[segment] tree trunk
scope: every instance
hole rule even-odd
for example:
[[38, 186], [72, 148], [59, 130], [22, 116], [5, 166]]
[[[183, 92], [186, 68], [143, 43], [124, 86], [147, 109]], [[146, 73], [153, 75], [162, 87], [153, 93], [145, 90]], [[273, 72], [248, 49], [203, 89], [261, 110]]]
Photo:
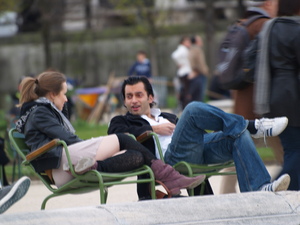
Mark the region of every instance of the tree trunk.
[[238, 17], [241, 18], [245, 17], [246, 8], [243, 2], [245, 1], [241, 0], [238, 0]]
[[45, 60], [45, 69], [47, 69], [51, 67], [52, 65], [52, 60], [51, 43], [51, 25], [49, 21], [43, 21], [42, 28], [42, 37], [44, 50]]
[[65, 2], [64, 0], [44, 0], [42, 1], [38, 1], [38, 6], [39, 10], [41, 13], [41, 25], [42, 23], [41, 33], [43, 44], [45, 59], [45, 69], [52, 67], [52, 53], [51, 49], [52, 35], [52, 29], [56, 31], [57, 32], [62, 32], [62, 21], [64, 16]]
[[149, 57], [151, 64], [151, 68], [152, 76], [154, 76], [154, 77], [159, 75], [158, 73], [158, 69], [157, 54], [156, 39], [154, 39], [150, 37], [149, 40], [150, 46], [149, 44], [150, 48]]
[[85, 0], [84, 5], [85, 3], [85, 15], [86, 25], [86, 29], [89, 30], [92, 28], [92, 24], [91, 22], [92, 16], [90, 0]]
[[149, 33], [150, 39], [149, 37], [150, 47], [150, 55], [152, 74], [154, 76], [158, 76], [158, 71], [157, 54], [156, 43], [158, 36], [155, 18], [155, 13], [153, 9], [154, 8], [149, 8], [147, 9], [146, 10], [146, 20], [148, 24], [149, 28]]
[[207, 46], [206, 50], [207, 62], [210, 69], [210, 76], [213, 71], [214, 71], [215, 63], [215, 47], [214, 49], [215, 43], [215, 21], [214, 8], [214, 4], [215, 0], [205, 0], [206, 5], [205, 16], [205, 33], [206, 35], [205, 40], [205, 45]]

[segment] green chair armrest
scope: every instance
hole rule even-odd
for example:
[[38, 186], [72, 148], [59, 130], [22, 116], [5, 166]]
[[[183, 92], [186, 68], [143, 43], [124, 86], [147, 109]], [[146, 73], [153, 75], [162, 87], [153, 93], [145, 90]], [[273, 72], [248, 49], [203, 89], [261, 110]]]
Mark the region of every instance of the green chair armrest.
[[137, 142], [138, 140], [141, 144], [142, 143], [150, 138], [152, 138], [153, 137], [158, 150], [159, 154], [161, 160], [164, 161], [164, 158], [162, 150], [158, 136], [155, 132], [151, 131], [145, 131], [145, 132], [141, 134], [141, 135], [137, 137]]
[[152, 137], [152, 131], [146, 131], [144, 132], [136, 138], [137, 141], [141, 143], [142, 143]]

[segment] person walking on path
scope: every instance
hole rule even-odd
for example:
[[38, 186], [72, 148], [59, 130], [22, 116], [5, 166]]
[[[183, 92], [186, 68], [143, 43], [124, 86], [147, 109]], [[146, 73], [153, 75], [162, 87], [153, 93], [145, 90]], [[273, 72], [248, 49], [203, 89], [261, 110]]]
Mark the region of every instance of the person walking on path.
[[188, 104], [189, 86], [189, 80], [188, 78], [191, 72], [191, 68], [189, 58], [189, 49], [191, 45], [190, 38], [187, 36], [185, 36], [181, 38], [180, 43], [176, 49], [171, 55], [172, 58], [176, 64], [177, 68], [177, 77], [179, 80], [180, 85], [179, 94], [179, 100], [181, 104], [182, 110]]
[[194, 35], [196, 36], [191, 37], [191, 45], [189, 53], [189, 58], [192, 71], [189, 77], [190, 82], [190, 86], [189, 90], [191, 99], [191, 101], [204, 101], [204, 96], [205, 98], [207, 80], [209, 72], [208, 66], [207, 66], [205, 57], [202, 47], [203, 49], [203, 43], [202, 38], [198, 35]]
[[[252, 40], [257, 37], [263, 26], [269, 19], [276, 16], [278, 7], [278, 0], [252, 0], [247, 2], [247, 10], [245, 14], [245, 18], [241, 19], [241, 21], [245, 21], [249, 19], [254, 16], [260, 16], [258, 15], [265, 16], [257, 19], [248, 26], [247, 25], [247, 30], [250, 36], [251, 41]], [[247, 119], [253, 120], [261, 117], [254, 112], [254, 84], [249, 83], [246, 87], [238, 90], [232, 90], [232, 94], [234, 101], [233, 113], [240, 115]], [[283, 165], [283, 148], [280, 141], [279, 137], [269, 137], [266, 139], [267, 145], [273, 151], [276, 161], [279, 165]], [[235, 187], [237, 180], [236, 176], [224, 176], [223, 180], [223, 184], [221, 189], [221, 193], [231, 193], [236, 192]], [[263, 143], [259, 140], [254, 140], [256, 146]]]
[[255, 110], [257, 114], [267, 116], [286, 116], [289, 120], [287, 128], [279, 135], [284, 151], [284, 158], [283, 169], [279, 175], [286, 173], [290, 175], [291, 182], [287, 190], [300, 190], [300, 139], [299, 141], [300, 133], [300, 82], [299, 78], [300, 64], [300, 1], [290, 0], [279, 0], [278, 5], [278, 17], [266, 22], [260, 34], [259, 39], [260, 43], [259, 47], [260, 53], [258, 57], [256, 66], [255, 101]]

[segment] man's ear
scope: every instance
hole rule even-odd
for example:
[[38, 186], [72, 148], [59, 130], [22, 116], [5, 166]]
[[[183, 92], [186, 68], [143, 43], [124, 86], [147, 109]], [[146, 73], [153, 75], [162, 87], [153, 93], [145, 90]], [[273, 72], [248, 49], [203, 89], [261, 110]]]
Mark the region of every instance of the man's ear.
[[154, 99], [153, 95], [149, 95], [148, 98], [149, 104], [154, 102]]

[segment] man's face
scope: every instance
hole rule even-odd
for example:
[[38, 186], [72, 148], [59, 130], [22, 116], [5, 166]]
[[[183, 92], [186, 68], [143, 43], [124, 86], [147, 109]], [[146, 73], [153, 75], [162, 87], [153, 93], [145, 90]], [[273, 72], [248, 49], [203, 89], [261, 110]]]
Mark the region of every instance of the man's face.
[[137, 61], [142, 62], [144, 61], [146, 57], [144, 56], [146, 55], [140, 53], [138, 54], [137, 55]]
[[141, 82], [136, 83], [138, 84], [130, 85], [126, 85], [125, 88], [125, 97], [124, 102], [125, 106], [130, 113], [134, 115], [145, 115], [150, 116], [150, 106], [149, 104], [153, 102], [153, 96], [151, 95], [148, 96], [143, 83]]
[[189, 38], [185, 38], [182, 44], [188, 48], [192, 47], [191, 46], [191, 42]]

